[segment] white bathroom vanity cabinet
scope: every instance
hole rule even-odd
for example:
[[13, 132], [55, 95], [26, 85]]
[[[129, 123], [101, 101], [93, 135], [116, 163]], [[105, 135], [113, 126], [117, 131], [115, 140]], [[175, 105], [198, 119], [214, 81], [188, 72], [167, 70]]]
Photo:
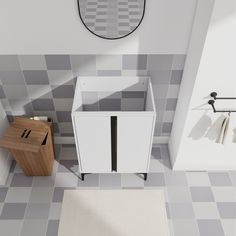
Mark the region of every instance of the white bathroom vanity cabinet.
[[149, 167], [156, 116], [152, 86], [150, 77], [78, 77], [76, 86], [72, 112], [72, 119], [78, 158], [79, 164], [79, 170], [82, 175], [82, 180], [85, 173], [143, 173], [146, 178]]

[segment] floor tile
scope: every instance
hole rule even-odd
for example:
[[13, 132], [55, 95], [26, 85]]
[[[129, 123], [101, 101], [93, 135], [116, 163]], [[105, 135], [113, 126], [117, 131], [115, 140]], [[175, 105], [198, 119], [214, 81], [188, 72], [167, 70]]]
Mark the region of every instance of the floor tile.
[[[195, 220], [186, 219], [184, 220], [175, 219], [171, 221], [173, 222], [172, 223], [174, 231], [174, 236], [199, 236], [199, 233], [197, 225]], [[210, 236], [209, 234], [208, 236]]]
[[159, 146], [157, 147], [153, 147], [152, 150], [152, 154], [151, 152], [152, 158], [157, 159], [161, 159], [161, 147]]
[[33, 179], [33, 187], [53, 187], [55, 182], [55, 176], [34, 176]]
[[215, 201], [218, 202], [236, 202], [236, 188], [232, 187], [224, 187], [220, 186], [222, 187], [213, 187], [211, 188], [214, 196]]
[[200, 236], [224, 236], [224, 234], [222, 226], [220, 220], [197, 220], [200, 234]]
[[30, 187], [10, 187], [7, 194], [5, 201], [6, 202], [11, 202], [15, 203], [20, 202], [28, 202], [30, 197], [31, 191], [32, 188]]
[[121, 184], [122, 188], [143, 188], [144, 186], [144, 181], [142, 177], [142, 176], [134, 174], [122, 174], [121, 177]]
[[221, 203], [217, 203], [217, 205], [219, 212], [221, 218], [226, 219], [236, 219], [236, 202], [219, 202]]
[[192, 219], [194, 218], [194, 214], [192, 204], [190, 203], [169, 203], [170, 217], [172, 219]]
[[33, 187], [32, 190], [29, 202], [34, 203], [50, 203], [52, 201], [53, 191], [54, 191], [53, 187]]
[[11, 185], [11, 187], [31, 187], [32, 185], [33, 177], [25, 176], [24, 174], [20, 173], [15, 173], [12, 180]]
[[49, 220], [47, 229], [47, 233], [46, 236], [56, 236], [58, 235], [59, 221], [55, 220]]
[[25, 203], [5, 203], [2, 210], [2, 215], [1, 213], [0, 219], [23, 219], [24, 217], [27, 204]]
[[49, 214], [49, 219], [52, 220], [59, 220], [60, 218], [62, 203], [51, 203]]
[[67, 172], [78, 173], [78, 160], [61, 160], [59, 161], [58, 172]]
[[0, 232], [2, 236], [20, 236], [21, 229], [23, 224], [23, 220], [0, 220]]
[[22, 236], [45, 236], [47, 227], [47, 220], [25, 220], [23, 224], [21, 235]]
[[6, 187], [0, 187], [0, 202], [4, 202], [7, 194], [8, 188]]
[[190, 202], [192, 201], [190, 192], [188, 187], [182, 187], [170, 186], [172, 187], [167, 187], [168, 196], [169, 200], [169, 202], [177, 202], [181, 203], [186, 202]]
[[121, 175], [119, 174], [100, 174], [99, 177], [99, 186], [102, 188], [121, 188]]
[[78, 176], [74, 175], [76, 174], [70, 173], [58, 173], [56, 174], [55, 185], [57, 187], [73, 187], [77, 186]]
[[226, 236], [235, 236], [236, 234], [236, 219], [225, 219], [221, 220], [221, 222], [225, 235]]
[[230, 181], [229, 174], [227, 173], [210, 173], [212, 172], [208, 173], [210, 181], [212, 186], [231, 186], [232, 184], [231, 179]]
[[187, 182], [186, 175], [184, 172], [174, 171], [172, 172], [166, 172], [165, 175], [165, 181], [167, 186], [187, 186]]
[[163, 164], [160, 160], [156, 159], [151, 159], [150, 162], [149, 173], [161, 172], [162, 174], [164, 171]]
[[60, 153], [59, 155], [59, 159], [62, 160], [77, 160], [77, 156], [76, 149], [75, 147], [71, 147], [65, 148], [66, 147], [62, 148]]
[[29, 203], [26, 210], [25, 219], [48, 219], [49, 212], [50, 206], [50, 204], [48, 203]]
[[230, 171], [229, 174], [232, 184], [236, 187], [236, 171]]
[[147, 187], [165, 186], [165, 182], [164, 175], [163, 173], [148, 173], [147, 179], [144, 183], [144, 186]]
[[78, 187], [98, 187], [99, 185], [99, 175], [97, 174], [88, 174], [84, 176], [86, 177], [85, 178], [83, 182], [79, 177], [78, 182]]
[[0, 217], [1, 215], [4, 203], [0, 203]]
[[208, 174], [207, 172], [186, 172], [187, 181], [189, 186], [209, 186], [211, 185]]
[[197, 219], [220, 219], [220, 216], [218, 211], [217, 206], [215, 202], [194, 202], [193, 205], [194, 212], [196, 220]]
[[64, 193], [64, 190], [74, 189], [72, 188], [67, 188], [59, 187], [55, 187], [54, 190], [53, 197], [52, 201], [55, 202], [62, 202]]
[[214, 200], [213, 194], [212, 191], [210, 187], [190, 187], [190, 190], [193, 202], [213, 202]]

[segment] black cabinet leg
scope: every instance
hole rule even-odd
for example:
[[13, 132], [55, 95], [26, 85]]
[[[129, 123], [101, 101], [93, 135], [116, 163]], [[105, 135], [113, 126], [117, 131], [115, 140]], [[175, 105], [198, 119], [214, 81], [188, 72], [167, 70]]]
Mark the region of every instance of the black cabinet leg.
[[85, 173], [81, 173], [81, 180], [84, 181]]
[[144, 177], [145, 182], [147, 179], [147, 173], [143, 173]]

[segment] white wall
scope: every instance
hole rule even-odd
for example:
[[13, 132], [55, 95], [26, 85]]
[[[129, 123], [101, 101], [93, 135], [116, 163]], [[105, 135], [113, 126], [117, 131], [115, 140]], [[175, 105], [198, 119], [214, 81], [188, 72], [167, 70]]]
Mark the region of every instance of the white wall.
[[[7, 150], [3, 149], [0, 148], [0, 185], [4, 185], [6, 180], [8, 176], [9, 171], [11, 163], [11, 159], [9, 154]], [[0, 104], [0, 137], [2, 137], [5, 131], [9, 124], [8, 123], [7, 117], [4, 110], [3, 109], [1, 102]]]
[[[169, 146], [171, 153], [174, 170], [236, 170], [236, 143], [234, 142], [236, 125], [236, 113], [232, 113], [226, 144], [222, 145], [215, 142], [222, 120], [222, 113], [213, 113], [211, 107], [206, 103], [210, 99], [209, 94], [213, 91], [218, 92], [219, 96], [232, 96], [236, 97], [236, 72], [235, 68], [236, 56], [236, 0], [230, 0], [225, 1], [219, 0], [215, 0], [213, 11], [205, 43], [203, 39], [207, 27], [201, 27], [200, 21], [204, 25], [201, 19], [209, 14], [213, 1], [199, 0], [198, 10], [196, 14], [195, 22], [191, 39], [188, 56], [183, 79], [183, 86], [180, 92], [180, 98], [178, 103], [176, 116]], [[225, 108], [229, 107], [236, 108], [236, 101], [228, 102], [230, 101], [222, 101], [220, 107]], [[193, 64], [192, 69], [188, 67], [189, 62]], [[205, 26], [207, 25], [207, 17], [205, 17]], [[199, 54], [203, 49], [202, 55], [200, 58]], [[198, 70], [196, 69], [200, 60], [200, 64]], [[217, 100], [216, 104], [220, 104]]]
[[83, 25], [78, 15], [77, 0], [0, 0], [0, 54], [106, 54], [168, 54], [185, 54], [187, 50], [193, 19], [195, 11], [196, 0], [147, 0], [147, 5], [145, 17], [137, 31], [126, 38], [119, 40], [110, 41], [101, 39], [91, 34]]

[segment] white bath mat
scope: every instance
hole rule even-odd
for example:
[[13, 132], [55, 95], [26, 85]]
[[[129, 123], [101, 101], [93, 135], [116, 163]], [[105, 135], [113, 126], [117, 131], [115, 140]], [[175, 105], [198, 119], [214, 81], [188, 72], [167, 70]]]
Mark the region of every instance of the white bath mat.
[[64, 195], [58, 236], [145, 236], [169, 236], [169, 231], [163, 191], [159, 190], [65, 190]]

